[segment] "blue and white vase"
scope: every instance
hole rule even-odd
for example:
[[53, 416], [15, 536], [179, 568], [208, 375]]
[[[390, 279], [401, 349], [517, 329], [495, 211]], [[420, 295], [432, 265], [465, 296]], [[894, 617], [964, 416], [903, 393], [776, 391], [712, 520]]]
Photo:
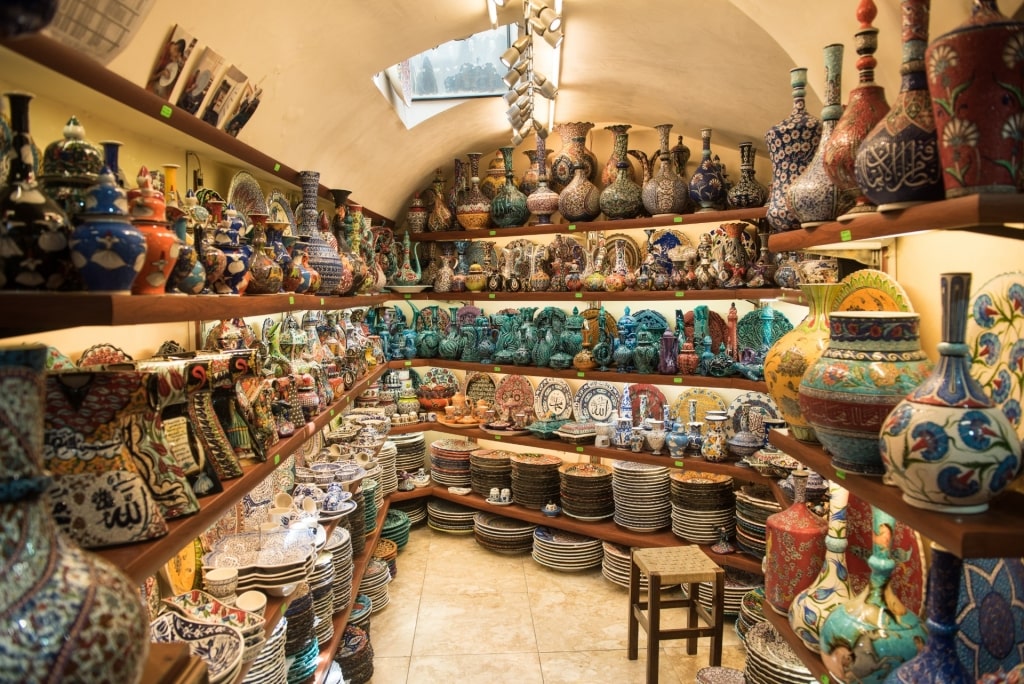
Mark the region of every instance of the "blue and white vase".
[[227, 261], [226, 266], [221, 276], [214, 284], [214, 291], [218, 294], [239, 295], [244, 294], [249, 282], [249, 262], [252, 254], [251, 247], [241, 243], [241, 234], [245, 227], [244, 222], [239, 218], [238, 212], [229, 204], [225, 214], [225, 220], [219, 223], [213, 239], [213, 245], [223, 253]]
[[773, 233], [800, 228], [800, 219], [788, 206], [786, 196], [789, 186], [803, 173], [814, 158], [821, 136], [821, 121], [807, 112], [805, 99], [806, 91], [807, 69], [802, 67], [789, 70], [793, 101], [793, 108], [788, 116], [765, 133], [765, 139], [772, 164], [772, 176], [767, 213], [767, 219]]

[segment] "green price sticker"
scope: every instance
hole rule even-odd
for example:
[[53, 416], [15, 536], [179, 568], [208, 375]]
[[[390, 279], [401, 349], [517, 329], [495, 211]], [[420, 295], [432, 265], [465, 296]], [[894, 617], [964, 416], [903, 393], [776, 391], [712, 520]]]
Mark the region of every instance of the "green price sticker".
[[683, 219], [683, 217], [679, 216], [677, 216], [673, 218], [673, 222], [676, 223], [682, 223]]
[[280, 458], [281, 460], [280, 454], [275, 454], [274, 459], [274, 465], [276, 466], [280, 464]]
[[585, 376], [585, 372], [581, 372], [583, 371], [577, 373], [577, 377], [580, 378], [584, 378]]
[[489, 232], [489, 236], [492, 237], [496, 236], [496, 234], [497, 234], [495, 230], [490, 230]]
[[281, 168], [281, 167], [280, 163], [275, 163], [273, 168], [274, 172], [279, 172]]
[[846, 475], [845, 471], [839, 470], [837, 469], [835, 472], [837, 478], [846, 480]]
[[676, 291], [675, 293], [675, 297], [680, 298], [686, 297], [685, 296], [685, 292], [683, 291]]
[[412, 298], [412, 294], [410, 293], [406, 293], [403, 295], [404, 299], [410, 299]]
[[821, 684], [830, 684], [830, 679], [828, 674], [825, 674], [821, 675], [820, 680]]
[[320, 300], [320, 304], [321, 306], [325, 305], [325, 298], [321, 297]]
[[840, 236], [841, 241], [845, 242], [852, 240], [852, 233], [850, 229], [846, 229], [841, 231]]
[[575, 292], [574, 294], [575, 298], [582, 299], [583, 297], [583, 293], [581, 292]]
[[412, 361], [410, 360], [406, 360], [403, 364], [407, 367], [411, 367], [412, 365]]
[[501, 441], [502, 437], [501, 435], [493, 435], [493, 439], [498, 440], [496, 441]]
[[681, 468], [684, 467], [684, 463], [681, 461], [675, 461], [674, 465]]
[[335, 410], [333, 409], [334, 408], [330, 409], [330, 416], [333, 418], [335, 414]]
[[575, 231], [577, 227], [576, 224], [571, 224], [567, 226], [567, 230], [571, 231]]
[[488, 296], [489, 299], [495, 299], [496, 297], [495, 293], [489, 293]]
[[577, 446], [576, 451], [579, 453], [583, 453], [584, 451], [584, 447], [580, 446]]
[[501, 367], [499, 366], [494, 366], [494, 372], [497, 373], [501, 373]]
[[673, 382], [676, 384], [682, 384], [683, 380], [681, 377], [675, 377], [674, 379], [673, 377]]
[[285, 615], [286, 612], [288, 607], [288, 603], [284, 602], [286, 603], [282, 603], [281, 608], [281, 615]]
[[173, 109], [168, 105], [163, 105], [160, 110], [160, 114], [163, 118], [167, 118], [167, 119], [171, 118], [173, 113]]
[[289, 296], [289, 305], [294, 306], [295, 302], [295, 300], [294, 296]]

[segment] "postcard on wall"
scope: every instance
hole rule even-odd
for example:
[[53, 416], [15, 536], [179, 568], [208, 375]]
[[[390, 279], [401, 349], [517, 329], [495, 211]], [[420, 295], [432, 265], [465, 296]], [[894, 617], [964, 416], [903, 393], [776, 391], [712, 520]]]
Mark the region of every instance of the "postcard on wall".
[[190, 55], [196, 44], [197, 39], [191, 35], [180, 25], [175, 25], [170, 31], [168, 40], [162, 45], [153, 69], [146, 83], [146, 90], [154, 93], [165, 99], [169, 99]]
[[232, 109], [224, 130], [233, 137], [237, 137], [239, 133], [253, 115], [260, 104], [262, 90], [259, 85], [248, 82], [245, 86]]
[[228, 67], [213, 92], [203, 110], [202, 120], [215, 127], [223, 129], [227, 121], [230, 108], [237, 99], [246, 81], [246, 75], [237, 67], [232, 65]]
[[180, 107], [193, 114], [197, 114], [212, 86], [215, 78], [222, 66], [223, 58], [211, 48], [207, 47], [195, 65], [190, 74], [183, 90], [176, 103]]

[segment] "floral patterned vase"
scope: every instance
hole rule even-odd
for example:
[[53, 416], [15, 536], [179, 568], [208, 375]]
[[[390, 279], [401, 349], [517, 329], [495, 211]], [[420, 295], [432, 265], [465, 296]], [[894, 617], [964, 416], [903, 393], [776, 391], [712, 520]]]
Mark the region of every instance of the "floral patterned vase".
[[931, 371], [933, 365], [920, 348], [919, 315], [910, 313], [857, 311], [831, 313], [829, 345], [817, 361], [805, 372], [799, 387], [799, 403], [802, 416], [811, 426], [818, 440], [832, 456], [832, 463], [838, 469], [863, 474], [882, 475], [884, 471], [879, 452], [878, 434], [889, 413], [909, 392], [922, 383]]
[[789, 208], [786, 201], [786, 191], [791, 183], [802, 174], [814, 157], [821, 136], [821, 122], [806, 111], [805, 92], [807, 73], [807, 68], [792, 68], [790, 75], [793, 100], [793, 108], [788, 116], [766, 132], [765, 139], [772, 164], [772, 178], [768, 204], [767, 219], [773, 233], [799, 228], [799, 219]]
[[490, 214], [491, 202], [480, 190], [479, 163], [482, 153], [467, 153], [471, 168], [470, 187], [461, 197], [455, 211], [455, 217], [461, 227], [466, 230], [474, 230], [486, 228], [490, 225], [491, 218]]
[[575, 175], [573, 179], [560, 194], [558, 206], [564, 220], [570, 222], [595, 220], [600, 214], [600, 194], [597, 188], [586, 176], [586, 170], [583, 165], [577, 165], [575, 169]]
[[975, 513], [987, 510], [989, 500], [1004, 490], [1021, 470], [1021, 442], [1006, 416], [969, 372], [971, 362], [968, 346], [964, 343], [971, 276], [966, 273], [948, 273], [941, 276], [943, 331], [939, 362], [933, 374], [909, 394], [890, 414], [882, 427], [879, 442], [887, 480], [901, 489], [906, 502], [917, 507], [953, 513]]
[[142, 269], [134, 281], [132, 287], [132, 294], [161, 295], [165, 293], [168, 280], [175, 265], [181, 244], [166, 218], [166, 206], [163, 193], [154, 189], [149, 171], [144, 165], [139, 171], [137, 178], [138, 188], [127, 192], [127, 198], [133, 223], [145, 237], [146, 245], [146, 254]]
[[623, 161], [628, 163], [627, 178], [635, 184], [637, 180], [637, 172], [629, 162], [627, 155], [628, 141], [628, 131], [633, 126], [626, 124], [617, 124], [615, 125], [605, 126], [605, 130], [610, 131], [614, 136], [612, 153], [602, 169], [600, 178], [602, 187], [606, 188], [618, 177], [618, 164]]
[[727, 192], [727, 205], [731, 208], [747, 208], [764, 206], [768, 196], [768, 191], [755, 177], [754, 163], [756, 152], [752, 142], [740, 142], [739, 149], [741, 164], [741, 179]]
[[872, 540], [872, 553], [868, 561], [871, 571], [868, 585], [855, 597], [831, 611], [822, 627], [820, 644], [823, 663], [835, 679], [846, 684], [880, 684], [903, 663], [917, 655], [927, 636], [918, 616], [907, 609], [888, 585], [897, 562], [892, 556], [891, 550], [895, 521], [892, 516], [872, 506], [873, 529]]
[[766, 522], [765, 583], [765, 601], [776, 612], [787, 616], [791, 604], [798, 594], [813, 583], [825, 561], [825, 538], [827, 530], [827, 524], [808, 510], [806, 504], [806, 483], [810, 471], [801, 468], [793, 471], [794, 493], [794, 502], [789, 508], [769, 516]]
[[971, 18], [964, 23], [933, 41], [926, 50], [928, 86], [932, 101], [945, 194], [947, 198], [979, 193], [1015, 193], [1024, 189], [1024, 37], [1024, 24], [1009, 19], [1000, 13], [996, 0], [974, 0]]
[[895, 210], [914, 204], [942, 199], [944, 195], [934, 118], [925, 70], [924, 53], [928, 38], [930, 0], [901, 0], [903, 59], [901, 70], [901, 89], [890, 111], [867, 135], [856, 154], [855, 171], [858, 184], [868, 199], [877, 205], [880, 211]]
[[512, 156], [514, 148], [510, 146], [499, 148], [503, 158], [505, 182], [497, 188], [491, 200], [490, 210], [493, 223], [499, 227], [512, 227], [525, 225], [529, 219], [530, 211], [527, 206], [527, 197], [519, 190], [514, 182]]
[[[426, 223], [426, 230], [430, 232], [437, 232], [450, 230], [453, 222], [453, 213], [447, 202], [447, 195], [444, 189], [444, 179], [438, 167], [433, 183], [433, 189], [434, 201], [428, 213]], [[457, 166], [461, 168], [461, 160], [456, 160]]]
[[0, 681], [138, 682], [148, 650], [148, 620], [135, 586], [113, 565], [85, 551], [56, 529], [45, 496], [49, 480], [42, 468], [45, 346], [0, 349], [0, 416], [4, 477], [0, 489], [0, 529], [5, 588], [0, 599], [0, 611], [5, 617], [0, 633]]
[[599, 207], [607, 220], [613, 220], [635, 218], [640, 215], [643, 208], [641, 187], [629, 177], [630, 164], [625, 161], [620, 161], [617, 166], [617, 177], [601, 191], [599, 198]]
[[599, 166], [595, 156], [585, 145], [586, 137], [594, 126], [592, 122], [571, 122], [554, 126], [563, 141], [563, 149], [552, 159], [550, 167], [549, 182], [553, 190], [560, 192], [572, 181], [575, 175], [574, 170], [575, 164], [583, 165], [585, 178], [593, 183], [596, 179]]
[[[726, 186], [722, 168], [718, 161], [712, 157], [710, 145], [712, 129], [704, 127], [701, 131], [702, 141], [702, 160], [689, 182], [689, 198], [698, 205], [697, 213], [717, 210], [725, 207], [728, 190]], [[681, 209], [674, 213], [681, 213]]]
[[241, 242], [241, 234], [245, 227], [237, 212], [232, 206], [228, 205], [225, 218], [218, 226], [213, 238], [213, 244], [226, 257], [226, 265], [221, 274], [214, 284], [214, 291], [218, 294], [240, 295], [245, 293], [250, 279], [249, 268], [249, 262], [252, 254], [251, 247]]
[[837, 606], [849, 600], [852, 592], [846, 560], [847, 538], [846, 529], [848, 490], [829, 480], [829, 515], [825, 540], [825, 560], [816, 579], [795, 597], [789, 608], [789, 621], [794, 632], [810, 650], [818, 652], [820, 630], [829, 613]]

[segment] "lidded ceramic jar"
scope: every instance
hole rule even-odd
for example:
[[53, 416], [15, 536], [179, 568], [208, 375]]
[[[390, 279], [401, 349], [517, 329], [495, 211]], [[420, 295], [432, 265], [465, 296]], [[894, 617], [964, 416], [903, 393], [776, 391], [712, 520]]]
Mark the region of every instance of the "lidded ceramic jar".
[[127, 198], [133, 223], [145, 237], [147, 248], [144, 265], [132, 286], [132, 294], [155, 295], [164, 294], [168, 279], [174, 268], [181, 244], [166, 218], [166, 207], [163, 194], [152, 187], [152, 179], [147, 168], [142, 166], [137, 177], [138, 188], [127, 192]]
[[85, 129], [73, 115], [68, 121], [62, 132], [62, 138], [49, 144], [42, 155], [39, 182], [44, 192], [58, 203], [72, 219], [84, 210], [86, 189], [95, 184], [104, 165], [102, 151], [97, 147], [85, 139]]
[[765, 601], [771, 609], [786, 616], [795, 597], [815, 580], [824, 563], [827, 526], [825, 522], [808, 510], [806, 503], [806, 485], [810, 471], [800, 468], [793, 472], [794, 492], [794, 502], [789, 508], [769, 516], [766, 522], [765, 585]]

